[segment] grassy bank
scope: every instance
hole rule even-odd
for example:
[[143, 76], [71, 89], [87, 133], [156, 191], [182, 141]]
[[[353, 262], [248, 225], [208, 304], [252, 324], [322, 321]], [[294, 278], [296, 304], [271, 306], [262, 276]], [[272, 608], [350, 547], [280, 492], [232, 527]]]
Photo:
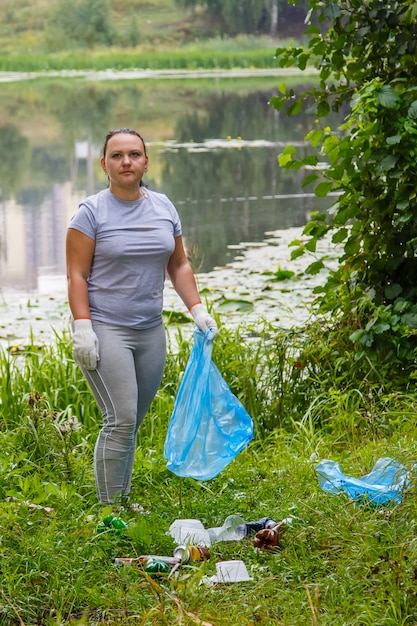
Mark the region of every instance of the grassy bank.
[[[77, 10], [73, 11], [61, 0], [38, 0], [33, 3], [10, 0], [2, 0], [3, 25], [0, 29], [0, 71], [31, 71], [77, 69], [121, 69], [144, 68], [154, 69], [241, 68], [265, 68], [274, 67], [273, 53], [277, 47], [285, 45], [294, 37], [302, 37], [303, 28], [296, 24], [283, 22], [278, 36], [240, 34], [230, 37], [224, 30], [224, 24], [206, 13], [203, 7], [184, 9], [173, 0], [127, 0], [108, 3], [108, 7], [99, 1], [85, 16]], [[91, 21], [89, 29], [82, 31], [86, 19]], [[108, 30], [108, 36], [100, 38], [100, 34]]]
[[[2, 529], [2, 586], [0, 600], [0, 624], [87, 625], [130, 624], [231, 626], [242, 625], [286, 626], [361, 624], [368, 626], [410, 624], [417, 622], [415, 518], [414, 478], [398, 506], [370, 507], [321, 491], [315, 469], [321, 458], [337, 460], [347, 475], [362, 476], [370, 471], [378, 458], [389, 455], [411, 469], [415, 461], [415, 413], [417, 396], [386, 372], [360, 371], [351, 357], [330, 349], [321, 325], [300, 331], [281, 331], [266, 324], [260, 331], [260, 341], [254, 341], [253, 329], [242, 328], [232, 332], [223, 327], [216, 341], [213, 357], [225, 379], [255, 420], [256, 439], [217, 478], [205, 483], [178, 478], [166, 470], [163, 455], [164, 440], [178, 385], [192, 345], [178, 334], [179, 350], [170, 350], [163, 384], [141, 429], [133, 482], [133, 500], [142, 503], [149, 514], [119, 513], [129, 525], [121, 534], [95, 532], [107, 510], [96, 505], [91, 455], [101, 418], [81, 375], [71, 358], [69, 336], [58, 336], [54, 346], [38, 346], [35, 341], [26, 352], [0, 354], [1, 403], [0, 408], [0, 525]], [[207, 528], [220, 525], [229, 514], [238, 514], [248, 520], [268, 516], [278, 520], [291, 517], [279, 552], [255, 552], [251, 539], [213, 544], [209, 561], [181, 567], [173, 577], [150, 579], [138, 567], [113, 565], [112, 558], [150, 553], [170, 556], [175, 545], [167, 533], [170, 524], [177, 518], [199, 518]], [[227, 559], [243, 559], [253, 581], [209, 587], [203, 577], [215, 574], [215, 563]]]
[[0, 54], [0, 71], [13, 71], [18, 72], [52, 70], [82, 70], [88, 69], [97, 70], [114, 69], [118, 70], [127, 69], [149, 69], [153, 70], [168, 69], [176, 69], [191, 70], [202, 69], [267, 68], [276, 67], [274, 56], [275, 49], [271, 44], [271, 48], [252, 50], [223, 50], [215, 47], [206, 49], [193, 48], [168, 51], [130, 50], [124, 51], [116, 49], [112, 50], [97, 50], [90, 52], [78, 50], [49, 54]]

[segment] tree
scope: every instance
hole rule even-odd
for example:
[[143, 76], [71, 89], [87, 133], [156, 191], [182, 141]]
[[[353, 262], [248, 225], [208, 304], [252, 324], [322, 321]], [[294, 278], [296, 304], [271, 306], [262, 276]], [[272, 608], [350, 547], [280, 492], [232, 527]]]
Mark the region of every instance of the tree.
[[[276, 37], [278, 30], [278, 16], [282, 13], [293, 16], [287, 21], [300, 19], [300, 13], [294, 16], [294, 12], [289, 9], [286, 0], [175, 0], [178, 5], [184, 8], [194, 8], [198, 5], [204, 6], [209, 16], [216, 19], [221, 22], [224, 34], [235, 35], [243, 33], [250, 34], [269, 34]], [[306, 4], [306, 0], [300, 0], [299, 3], [303, 8]]]
[[[301, 69], [313, 64], [319, 71], [319, 87], [299, 95], [283, 86], [270, 103], [279, 110], [285, 109], [290, 116], [309, 106], [314, 106], [318, 119], [317, 126], [306, 136], [315, 151], [304, 159], [298, 159], [294, 147], [287, 148], [279, 158], [281, 165], [289, 170], [317, 164], [319, 158], [329, 164], [322, 179], [318, 172], [305, 177], [304, 185], [315, 184], [315, 194], [323, 198], [331, 191], [339, 192], [339, 198], [327, 214], [315, 215], [303, 231], [308, 240], [295, 242], [294, 256], [316, 249], [317, 240], [330, 233], [333, 243], [343, 246], [338, 268], [331, 272], [317, 299], [319, 311], [328, 312], [351, 330], [351, 341], [374, 360], [396, 358], [413, 364], [415, 358], [417, 319], [417, 67], [415, 60], [417, 41], [417, 4], [412, 0], [397, 0], [387, 3], [383, 0], [311, 0], [307, 33], [310, 37], [308, 46], [277, 49], [276, 55], [280, 66], [296, 66]], [[338, 110], [347, 104], [350, 108], [346, 120], [340, 129], [333, 130], [324, 124], [330, 110]], [[322, 258], [310, 265], [308, 272], [318, 272], [324, 265]]]
[[110, 17], [110, 7], [109, 0], [75, 0], [71, 2], [64, 0], [56, 0], [55, 10], [53, 15], [52, 26], [48, 35], [49, 46], [59, 50], [63, 44], [91, 48], [97, 45], [111, 45], [114, 35]]
[[7, 154], [8, 158], [2, 159], [0, 163], [0, 179], [1, 183], [0, 192], [0, 200], [3, 201], [18, 190], [27, 173], [30, 168], [30, 149], [28, 139], [21, 134], [18, 128], [13, 125], [9, 124], [0, 127], [0, 149], [3, 145], [3, 153]]

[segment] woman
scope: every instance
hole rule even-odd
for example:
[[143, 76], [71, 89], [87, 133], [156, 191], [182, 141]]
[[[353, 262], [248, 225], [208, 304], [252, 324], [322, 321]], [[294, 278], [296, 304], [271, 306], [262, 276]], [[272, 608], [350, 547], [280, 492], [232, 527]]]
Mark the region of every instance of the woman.
[[163, 288], [167, 272], [177, 292], [190, 312], [197, 326], [205, 332], [209, 327], [215, 336], [218, 330], [215, 322], [201, 303], [193, 271], [184, 250], [180, 220], [176, 209], [165, 195], [148, 190], [142, 186], [142, 177], [147, 170], [149, 162], [144, 141], [136, 131], [124, 128], [107, 133], [101, 165], [108, 178], [109, 187], [84, 200], [69, 225], [67, 236], [67, 270], [69, 303], [73, 318], [73, 353], [86, 378], [103, 415], [103, 425], [95, 445], [94, 466], [98, 498], [101, 503], [125, 502], [129, 495], [138, 429], [160, 385], [166, 359], [166, 338], [162, 320]]

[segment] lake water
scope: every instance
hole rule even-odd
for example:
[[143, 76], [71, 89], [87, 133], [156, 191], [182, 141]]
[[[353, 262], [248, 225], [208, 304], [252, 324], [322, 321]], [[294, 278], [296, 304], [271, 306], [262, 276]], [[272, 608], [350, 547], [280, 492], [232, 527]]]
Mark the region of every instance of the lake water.
[[184, 238], [196, 272], [205, 273], [232, 262], [241, 243], [264, 241], [266, 232], [303, 227], [311, 211], [325, 208], [325, 202], [302, 190], [303, 171], [286, 172], [278, 167], [277, 157], [286, 145], [293, 144], [303, 153], [308, 150], [303, 137], [314, 126], [314, 118], [307, 114], [292, 118], [274, 110], [267, 102], [277, 91], [277, 85], [290, 79], [276, 76], [203, 76], [198, 78], [147, 76], [132, 73], [126, 74], [76, 75], [10, 78], [2, 76], [0, 82], [0, 145], [3, 157], [0, 162], [0, 281], [5, 303], [10, 301], [10, 293], [22, 300], [65, 290], [65, 234], [68, 223], [83, 197], [104, 187], [106, 182], [99, 163], [104, 137], [108, 130], [125, 126], [139, 130], [146, 140], [151, 165], [145, 183], [151, 188], [166, 193], [175, 204], [182, 218]]

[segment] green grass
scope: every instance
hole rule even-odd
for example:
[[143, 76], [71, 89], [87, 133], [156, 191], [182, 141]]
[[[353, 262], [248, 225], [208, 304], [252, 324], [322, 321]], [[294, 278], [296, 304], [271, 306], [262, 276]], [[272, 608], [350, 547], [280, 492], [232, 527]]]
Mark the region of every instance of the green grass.
[[[127, 29], [135, 16], [138, 20], [138, 27], [146, 40], [154, 41], [157, 46], [164, 42], [173, 42], [193, 34], [193, 25], [196, 21], [192, 14], [177, 7], [173, 0], [152, 0], [144, 2], [143, 0], [114, 0], [110, 3], [112, 24], [116, 32], [121, 33]], [[25, 2], [25, 0], [2, 0], [2, 23], [0, 27], [0, 41], [2, 50], [7, 51], [32, 49], [37, 53], [45, 44], [45, 36], [48, 30], [56, 5], [56, 0], [37, 0], [33, 2]]]
[[[223, 326], [216, 340], [213, 357], [225, 379], [250, 412], [255, 422], [256, 438], [217, 478], [204, 483], [176, 477], [166, 470], [162, 448], [180, 377], [185, 367], [191, 346], [187, 333], [179, 333], [175, 341], [179, 349], [170, 349], [163, 383], [140, 432], [133, 479], [133, 500], [141, 502], [150, 514], [121, 513], [129, 528], [121, 534], [96, 534], [97, 524], [108, 511], [96, 503], [91, 455], [101, 419], [82, 376], [72, 360], [69, 335], [57, 336], [54, 346], [37, 345], [35, 337], [25, 353], [0, 354], [0, 496], [1, 560], [0, 625], [41, 624], [45, 626], [131, 624], [181, 626], [194, 624], [287, 626], [360, 624], [373, 626], [417, 623], [417, 570], [415, 477], [399, 505], [371, 508], [321, 491], [315, 469], [321, 458], [337, 460], [347, 475], [362, 476], [370, 471], [378, 457], [391, 456], [412, 469], [416, 457], [415, 394], [395, 373], [378, 372], [385, 380], [385, 387], [350, 364], [348, 370], [326, 358], [322, 330], [313, 325], [302, 332], [276, 330], [267, 324], [258, 333], [244, 327], [232, 332]], [[292, 516], [279, 553], [256, 553], [250, 539], [212, 545], [210, 561], [181, 567], [173, 578], [149, 579], [138, 567], [113, 565], [112, 558], [150, 553], [170, 556], [175, 545], [167, 533], [170, 524], [177, 518], [199, 518], [206, 527], [221, 525], [232, 512], [251, 520], [267, 515], [277, 520]], [[203, 581], [214, 573], [216, 561], [242, 558], [253, 578], [252, 582], [210, 587]], [[305, 354], [320, 346], [323, 353], [321, 367], [311, 365]]]
[[[113, 33], [114, 45], [127, 49], [133, 45], [129, 35], [134, 30], [141, 46], [155, 50], [196, 45], [204, 47], [207, 40], [217, 41], [215, 48], [233, 48], [237, 45], [244, 48], [250, 47], [249, 41], [253, 42], [253, 49], [268, 45], [268, 37], [238, 37], [229, 38], [224, 35], [224, 24], [206, 14], [203, 7], [192, 9], [183, 9], [173, 0], [112, 0], [109, 4], [110, 11], [109, 16]], [[51, 50], [51, 42], [56, 38], [56, 49], [62, 49], [69, 43], [76, 47], [77, 40], [68, 43], [64, 37], [58, 37], [55, 21], [59, 0], [35, 0], [31, 3], [24, 0], [1, 0], [0, 47], [3, 53], [18, 52], [39, 53]], [[286, 24], [286, 28], [299, 32], [304, 30], [303, 24]], [[280, 37], [294, 37], [292, 32], [280, 33]], [[212, 42], [208, 45], [213, 48]]]
[[289, 42], [291, 34], [281, 34], [279, 39], [266, 36], [239, 35], [235, 37], [220, 36], [221, 26], [207, 16], [201, 7], [195, 10], [183, 10], [172, 0], [129, 0], [122, 2], [115, 0], [110, 3], [110, 21], [113, 34], [112, 45], [84, 47], [77, 37], [61, 32], [56, 23], [57, 0], [38, 0], [30, 4], [22, 0], [2, 0], [2, 22], [0, 26], [0, 71], [34, 71], [76, 69], [121, 69], [144, 68], [154, 69], [239, 68], [268, 68], [276, 66], [273, 57], [275, 49]]
[[97, 50], [87, 54], [83, 51], [78, 50], [47, 54], [40, 53], [35, 55], [20, 53], [4, 54], [0, 55], [0, 71], [25, 71], [97, 70], [113, 69], [117, 70], [130, 69], [149, 69], [153, 70], [170, 69], [195, 70], [199, 69], [268, 68], [276, 68], [276, 63], [274, 57], [275, 47], [248, 50], [235, 48], [231, 50], [217, 48], [215, 41], [212, 48], [206, 46], [204, 50], [194, 46], [190, 49], [155, 51], [142, 50], [122, 51], [117, 49], [109, 50]]

